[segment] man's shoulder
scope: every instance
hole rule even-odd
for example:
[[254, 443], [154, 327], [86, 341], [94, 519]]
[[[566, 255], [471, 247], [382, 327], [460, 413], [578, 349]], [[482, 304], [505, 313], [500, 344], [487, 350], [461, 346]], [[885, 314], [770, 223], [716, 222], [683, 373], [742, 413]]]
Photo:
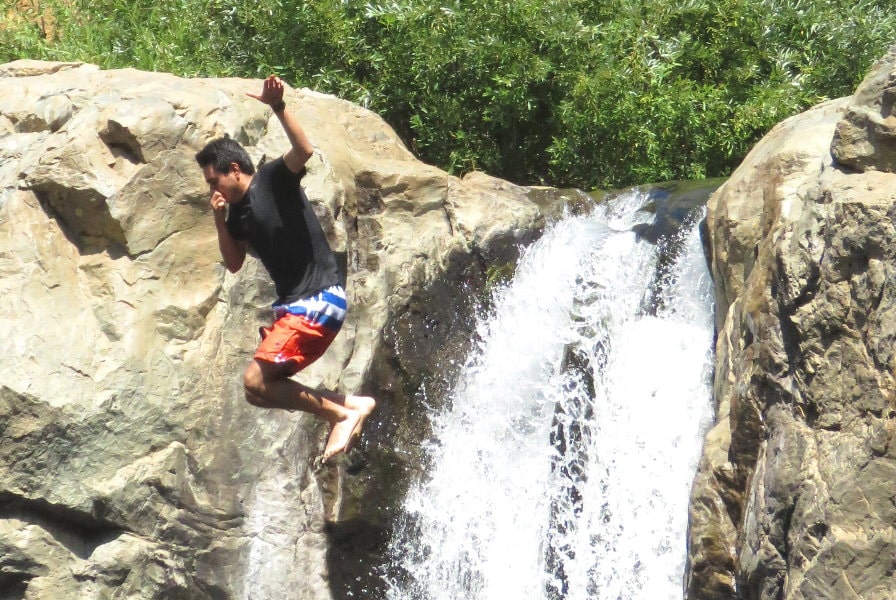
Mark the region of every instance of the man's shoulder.
[[280, 170], [285, 166], [283, 163], [282, 157], [276, 157], [278, 158], [270, 159], [262, 158], [262, 160], [257, 167], [256, 176], [268, 176]]
[[272, 176], [278, 176], [291, 177], [297, 179], [301, 179], [306, 173], [305, 166], [297, 173], [291, 170], [282, 156], [276, 158], [264, 161], [258, 166], [257, 173]]

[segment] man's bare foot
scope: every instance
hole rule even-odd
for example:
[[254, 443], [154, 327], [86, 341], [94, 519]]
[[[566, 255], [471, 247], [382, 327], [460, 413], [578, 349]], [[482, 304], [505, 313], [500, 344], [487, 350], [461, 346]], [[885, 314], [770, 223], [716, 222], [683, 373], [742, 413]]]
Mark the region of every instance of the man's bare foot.
[[348, 452], [360, 438], [365, 419], [374, 411], [376, 404], [374, 398], [362, 396], [346, 396], [344, 405], [348, 414], [346, 418], [333, 424], [328, 439], [322, 459], [325, 463], [338, 454]]
[[346, 407], [356, 411], [360, 414], [360, 418], [353, 430], [344, 451], [347, 452], [355, 445], [360, 438], [365, 420], [372, 413], [376, 406], [376, 402], [372, 397], [362, 396], [346, 396], [345, 405]]
[[353, 432], [361, 420], [361, 413], [353, 409], [346, 407], [346, 415], [343, 419], [332, 424], [327, 443], [322, 458], [325, 463], [335, 456], [346, 451], [352, 436]]

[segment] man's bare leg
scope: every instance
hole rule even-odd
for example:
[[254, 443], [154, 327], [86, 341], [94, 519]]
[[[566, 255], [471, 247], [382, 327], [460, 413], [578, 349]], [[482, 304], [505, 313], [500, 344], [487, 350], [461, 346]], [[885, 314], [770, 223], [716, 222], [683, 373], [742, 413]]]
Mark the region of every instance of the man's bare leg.
[[311, 413], [327, 421], [331, 425], [331, 429], [323, 456], [324, 462], [346, 450], [360, 435], [364, 420], [374, 410], [375, 402], [372, 398], [357, 396], [347, 396], [324, 390], [316, 390], [303, 385], [289, 378], [287, 369], [284, 365], [269, 363], [255, 359], [248, 366], [244, 374], [244, 382], [247, 400], [254, 405], [289, 410], [299, 410]]

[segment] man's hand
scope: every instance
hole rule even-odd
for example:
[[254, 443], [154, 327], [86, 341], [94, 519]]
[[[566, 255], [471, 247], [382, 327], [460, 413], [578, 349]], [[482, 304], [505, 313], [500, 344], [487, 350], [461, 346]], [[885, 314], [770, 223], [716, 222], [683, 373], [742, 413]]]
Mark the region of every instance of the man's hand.
[[247, 93], [247, 95], [271, 106], [275, 111], [276, 116], [280, 121], [290, 142], [291, 148], [283, 155], [283, 159], [288, 169], [297, 174], [301, 172], [309, 158], [313, 155], [314, 149], [301, 126], [294, 116], [285, 109], [285, 104], [282, 105], [285, 85], [279, 77], [272, 75], [264, 80], [262, 94]]
[[222, 219], [226, 218], [227, 210], [227, 203], [223, 195], [216, 191], [211, 195], [210, 204], [213, 210], [213, 213], [216, 219]]
[[247, 93], [248, 96], [256, 99], [270, 106], [277, 104], [283, 99], [284, 89], [284, 82], [278, 77], [271, 74], [264, 82], [261, 94]]
[[210, 199], [210, 204], [213, 210], [214, 217], [217, 230], [219, 247], [225, 266], [230, 272], [235, 273], [242, 267], [248, 248], [248, 242], [234, 239], [229, 232], [226, 225], [227, 205], [223, 195], [215, 190]]

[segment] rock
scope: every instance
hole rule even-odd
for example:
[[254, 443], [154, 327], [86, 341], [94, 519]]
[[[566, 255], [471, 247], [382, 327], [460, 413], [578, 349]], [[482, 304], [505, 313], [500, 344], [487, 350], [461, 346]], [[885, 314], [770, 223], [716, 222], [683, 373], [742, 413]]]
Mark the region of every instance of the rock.
[[27, 59], [23, 59], [0, 65], [0, 77], [31, 77], [58, 73], [62, 71], [77, 70], [84, 70], [95, 71], [99, 69], [94, 65], [78, 62], [50, 62]]
[[717, 296], [718, 339], [714, 393], [717, 405], [717, 425], [708, 435], [692, 496], [687, 585], [689, 599], [816, 600], [822, 598], [891, 598], [896, 536], [893, 485], [896, 469], [892, 440], [896, 424], [894, 385], [896, 326], [896, 176], [889, 167], [896, 140], [883, 135], [869, 135], [863, 144], [854, 143], [856, 114], [871, 120], [871, 107], [891, 106], [889, 82], [896, 69], [896, 52], [890, 52], [871, 72], [854, 97], [825, 103], [772, 129], [709, 202], [707, 218]]
[[857, 89], [843, 118], [837, 125], [831, 148], [832, 154], [839, 164], [861, 171], [875, 170], [896, 173], [896, 65], [896, 45], [875, 66], [870, 74]]
[[545, 217], [523, 189], [477, 173], [461, 180], [416, 160], [384, 122], [361, 107], [307, 90], [287, 89], [286, 101], [305, 127], [316, 149], [303, 182], [335, 250], [345, 259], [350, 305], [348, 323], [326, 356], [299, 377], [304, 383], [376, 395], [380, 404], [361, 445], [336, 467], [315, 468], [327, 427], [306, 415], [263, 411], [243, 402], [240, 378], [275, 294], [266, 274], [254, 258], [235, 276], [222, 269], [205, 184], [192, 156], [208, 140], [226, 133], [245, 145], [256, 162], [282, 154], [288, 142], [271, 111], [245, 94], [259, 88], [260, 81], [189, 79], [131, 70], [102, 71], [90, 65], [22, 61], [0, 66], [4, 89], [0, 104], [0, 314], [8, 339], [0, 362], [0, 588], [22, 598], [262, 599], [347, 597], [380, 584], [370, 563], [389, 517], [414, 468], [412, 452], [426, 433], [425, 417], [414, 398], [450, 373], [449, 360], [469, 339], [470, 308], [490, 266], [515, 260], [517, 246], [539, 232]]

